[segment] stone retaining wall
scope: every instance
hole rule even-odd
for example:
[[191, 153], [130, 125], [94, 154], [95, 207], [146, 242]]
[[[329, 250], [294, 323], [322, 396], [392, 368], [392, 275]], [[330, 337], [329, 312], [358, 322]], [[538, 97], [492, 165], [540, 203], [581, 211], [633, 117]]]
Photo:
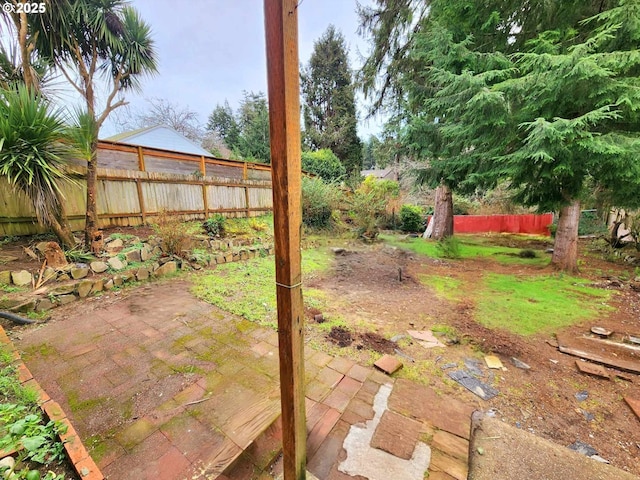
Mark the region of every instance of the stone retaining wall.
[[[136, 281], [146, 281], [172, 274], [180, 270], [198, 270], [230, 262], [242, 261], [260, 256], [272, 255], [275, 251], [271, 245], [256, 245], [244, 239], [212, 239], [202, 236], [193, 238], [195, 244], [207, 253], [198, 257], [187, 251], [181, 257], [166, 254], [161, 241], [154, 238], [141, 242], [136, 236], [126, 242], [134, 246], [127, 247], [123, 240], [116, 238], [106, 242], [104, 257], [90, 263], [72, 263], [57, 269], [49, 267], [37, 272], [4, 270], [0, 272], [0, 284], [12, 285], [20, 287], [34, 286], [34, 291], [0, 300], [0, 309], [16, 312], [44, 312], [103, 291], [108, 291]], [[35, 250], [45, 249], [40, 243]], [[39, 282], [41, 274], [43, 280]], [[44, 286], [35, 288], [39, 284]]]

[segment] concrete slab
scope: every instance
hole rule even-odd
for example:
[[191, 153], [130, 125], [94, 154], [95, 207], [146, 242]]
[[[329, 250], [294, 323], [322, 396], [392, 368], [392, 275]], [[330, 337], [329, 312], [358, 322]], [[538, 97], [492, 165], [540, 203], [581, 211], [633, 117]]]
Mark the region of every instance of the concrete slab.
[[371, 441], [384, 413], [387, 409], [388, 401], [392, 388], [391, 384], [380, 385], [379, 390], [374, 399], [374, 408], [375, 416], [364, 425], [352, 425], [343, 445], [347, 456], [345, 460], [339, 464], [338, 470], [352, 476], [359, 475], [370, 480], [387, 480], [392, 479], [415, 480], [423, 480], [431, 459], [431, 449], [424, 443], [418, 442], [410, 459], [406, 460], [397, 457], [387, 452], [371, 447]]
[[636, 476], [606, 464], [585, 457], [563, 446], [558, 445], [520, 429], [511, 426], [496, 419], [483, 416], [479, 411], [473, 414], [470, 453], [469, 480], [501, 480], [526, 479], [564, 480], [571, 479], [607, 480], [639, 480]]

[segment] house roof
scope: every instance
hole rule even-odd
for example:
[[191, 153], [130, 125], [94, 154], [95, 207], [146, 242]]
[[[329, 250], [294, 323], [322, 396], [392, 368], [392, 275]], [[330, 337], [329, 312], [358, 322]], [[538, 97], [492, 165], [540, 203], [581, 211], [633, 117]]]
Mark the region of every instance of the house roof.
[[177, 152], [197, 155], [212, 156], [210, 152], [201, 147], [171, 127], [163, 125], [159, 125], [151, 127], [143, 128], [122, 133], [109, 137], [103, 140], [165, 150], [169, 150]]
[[371, 175], [378, 179], [391, 180], [398, 180], [397, 172], [394, 167], [389, 167], [385, 169], [379, 169], [365, 170], [361, 171], [361, 174], [364, 178]]

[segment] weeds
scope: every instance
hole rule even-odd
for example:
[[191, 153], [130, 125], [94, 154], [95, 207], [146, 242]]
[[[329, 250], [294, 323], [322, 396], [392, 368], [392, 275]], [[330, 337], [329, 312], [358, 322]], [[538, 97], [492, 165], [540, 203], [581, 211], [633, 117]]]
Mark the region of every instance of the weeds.
[[449, 236], [451, 237], [446, 237], [440, 240], [436, 243], [436, 249], [438, 256], [444, 258], [457, 259], [461, 258], [461, 246], [460, 242], [457, 237], [453, 236]]
[[188, 225], [181, 221], [179, 217], [168, 215], [165, 211], [159, 215], [157, 223], [153, 225], [153, 229], [162, 242], [165, 252], [178, 256], [181, 256], [188, 247], [190, 236], [188, 232]]
[[226, 218], [222, 214], [216, 213], [207, 219], [202, 225], [207, 234], [211, 237], [216, 237], [223, 236], [225, 232], [225, 224]]

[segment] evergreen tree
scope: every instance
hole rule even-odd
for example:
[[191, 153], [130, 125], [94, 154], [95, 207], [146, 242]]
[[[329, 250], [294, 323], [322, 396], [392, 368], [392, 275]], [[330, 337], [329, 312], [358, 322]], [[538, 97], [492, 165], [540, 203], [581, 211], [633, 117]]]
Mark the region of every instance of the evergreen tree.
[[[401, 4], [412, 11], [404, 17], [414, 27], [404, 36], [404, 42], [378, 46], [378, 57], [370, 56], [365, 74], [382, 73], [384, 69], [400, 73], [383, 81], [387, 91], [377, 91], [377, 104], [385, 103], [381, 96], [390, 94], [398, 113], [404, 114], [402, 145], [416, 157], [425, 160], [424, 180], [463, 191], [491, 185], [499, 179], [509, 180], [520, 203], [562, 212], [552, 262], [564, 270], [576, 269], [577, 224], [581, 198], [588, 184], [596, 184], [617, 205], [634, 206], [639, 200], [637, 112], [640, 107], [637, 75], [640, 68], [638, 46], [639, 0], [569, 2], [528, 2], [432, 1], [430, 12], [418, 21], [410, 16], [419, 13], [412, 1], [380, 0], [378, 7]], [[373, 39], [398, 38], [388, 27], [399, 19], [380, 15], [368, 17]]]
[[328, 148], [339, 158], [349, 174], [360, 171], [362, 167], [362, 149], [361, 142], [357, 134], [357, 119], [353, 83], [347, 55], [347, 49], [344, 38], [333, 26], [329, 26], [324, 35], [316, 42], [308, 66], [302, 70], [301, 77], [305, 142], [309, 148], [316, 150]]
[[226, 145], [232, 151], [241, 158], [270, 164], [269, 117], [267, 99], [263, 92], [254, 93], [245, 91], [238, 111], [234, 113], [226, 100], [224, 105], [217, 105], [210, 115], [208, 120], [207, 129], [217, 135]]
[[224, 105], [217, 105], [209, 116], [207, 126], [207, 130], [213, 132], [220, 137], [230, 150], [235, 150], [239, 149], [239, 138], [240, 134], [239, 127], [236, 121], [233, 110], [226, 99]]
[[560, 210], [560, 216], [552, 263], [562, 270], [577, 270], [577, 233], [581, 199], [586, 193], [586, 186], [594, 184], [608, 193], [616, 206], [634, 207], [640, 204], [640, 137], [638, 130], [640, 52], [637, 48], [640, 30], [635, 27], [640, 19], [640, 1], [622, 0], [619, 6], [581, 22], [582, 32], [571, 29], [549, 30], [526, 42], [521, 51], [513, 54], [479, 52], [469, 39], [456, 43], [452, 32], [432, 21], [428, 29], [416, 36], [412, 58], [429, 67], [405, 77], [409, 110], [408, 133], [416, 150], [421, 147], [420, 138], [432, 138], [427, 147], [431, 172], [460, 189], [472, 188], [504, 178], [509, 180], [519, 203], [545, 210]]

